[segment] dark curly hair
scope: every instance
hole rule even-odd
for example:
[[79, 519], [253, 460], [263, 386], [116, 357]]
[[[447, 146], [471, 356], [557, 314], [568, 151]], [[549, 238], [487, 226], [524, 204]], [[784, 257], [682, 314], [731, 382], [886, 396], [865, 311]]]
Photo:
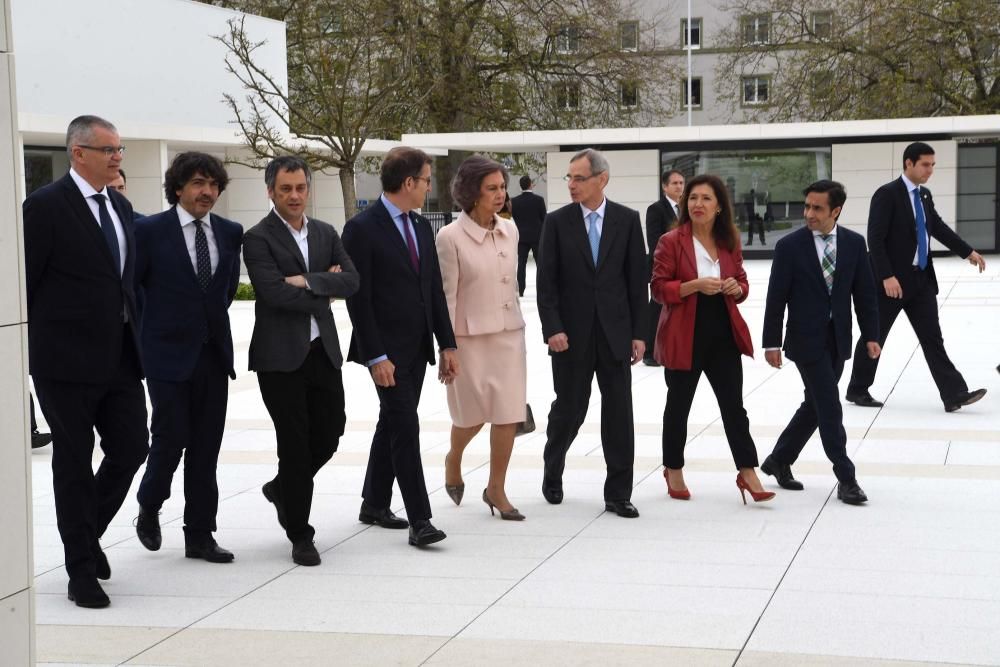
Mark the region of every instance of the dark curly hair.
[[461, 163], [456, 172], [451, 185], [451, 192], [454, 202], [464, 211], [468, 213], [473, 209], [480, 194], [482, 182], [486, 176], [498, 172], [503, 175], [505, 186], [509, 183], [509, 173], [503, 165], [491, 159], [481, 155], [472, 155]]
[[679, 206], [679, 225], [692, 223], [687, 210], [687, 201], [694, 187], [707, 184], [711, 187], [718, 202], [720, 213], [716, 216], [712, 231], [712, 235], [717, 245], [731, 251], [739, 247], [740, 239], [738, 229], [734, 223], [733, 209], [728, 189], [718, 176], [711, 174], [700, 174], [687, 181]]
[[220, 194], [224, 191], [229, 181], [228, 175], [222, 162], [214, 156], [204, 153], [191, 151], [178, 154], [174, 159], [164, 176], [164, 189], [167, 201], [171, 205], [176, 205], [179, 200], [177, 193], [197, 174], [215, 180], [219, 187]]

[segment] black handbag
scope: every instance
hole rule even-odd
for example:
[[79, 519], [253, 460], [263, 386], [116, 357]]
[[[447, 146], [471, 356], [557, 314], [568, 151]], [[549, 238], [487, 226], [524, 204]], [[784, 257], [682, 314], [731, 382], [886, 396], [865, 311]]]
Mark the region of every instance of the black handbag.
[[526, 404], [526, 417], [524, 421], [518, 423], [515, 432], [515, 437], [518, 436], [534, 432], [536, 428], [535, 422], [530, 404]]

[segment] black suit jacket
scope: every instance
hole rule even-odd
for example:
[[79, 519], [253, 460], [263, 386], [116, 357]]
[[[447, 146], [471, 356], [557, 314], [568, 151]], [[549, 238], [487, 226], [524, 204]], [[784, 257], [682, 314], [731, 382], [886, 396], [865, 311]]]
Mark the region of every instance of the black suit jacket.
[[[256, 295], [254, 328], [249, 351], [249, 369], [258, 372], [291, 372], [301, 367], [310, 351], [311, 316], [316, 318], [324, 350], [335, 368], [342, 366], [343, 359], [330, 303], [331, 298], [346, 298], [358, 291], [359, 275], [334, 227], [317, 219], [308, 219], [308, 262], [305, 262], [296, 242], [282, 220], [272, 211], [246, 233], [243, 242], [244, 261]], [[285, 277], [304, 274], [310, 289], [296, 287], [285, 282]], [[334, 265], [341, 265], [341, 273], [331, 273], [327, 270]]]
[[544, 225], [537, 271], [538, 309], [545, 341], [554, 334], [564, 332], [569, 337], [569, 352], [584, 349], [591, 336], [596, 316], [617, 359], [628, 359], [631, 353], [631, 341], [644, 339], [648, 295], [647, 264], [638, 212], [608, 200], [595, 270], [581, 205], [571, 203], [549, 214]]
[[829, 352], [827, 340], [829, 324], [832, 318], [838, 358], [847, 360], [852, 354], [851, 334], [852, 330], [851, 309], [852, 297], [863, 341], [879, 341], [877, 294], [866, 254], [865, 241], [862, 235], [837, 225], [836, 262], [832, 294], [828, 292], [820, 264], [812, 231], [805, 227], [800, 228], [779, 240], [775, 247], [766, 301], [762, 342], [764, 348], [782, 348], [782, 323], [787, 306], [788, 316], [784, 339], [785, 355], [792, 361], [808, 363], [817, 361]]
[[646, 226], [646, 235], [649, 275], [650, 280], [652, 276], [653, 256], [660, 237], [669, 230], [677, 219], [672, 206], [664, 196], [660, 200], [650, 205], [647, 209], [645, 222]]
[[513, 220], [519, 231], [519, 243], [534, 244], [539, 242], [543, 225], [547, 214], [547, 208], [544, 198], [530, 191], [525, 191], [511, 199]]
[[135, 230], [137, 253], [135, 276], [136, 290], [142, 294], [140, 316], [143, 362], [148, 379], [179, 383], [191, 378], [207, 336], [218, 350], [230, 376], [235, 379], [232, 339], [228, 309], [235, 295], [240, 275], [240, 249], [244, 229], [237, 223], [212, 214], [210, 219], [218, 253], [218, 265], [206, 292], [202, 290], [190, 257], [175, 206], [164, 212], [136, 219]]
[[[33, 192], [23, 203], [23, 214], [30, 373], [36, 377], [68, 382], [103, 383], [111, 380], [120, 363], [123, 343], [134, 345], [138, 360], [139, 346], [136, 331], [137, 316], [133, 280], [136, 253], [133, 226], [133, 210], [127, 199], [114, 190], [108, 190], [109, 199], [123, 227], [126, 244], [123, 274], [119, 274], [100, 227], [78, 187], [68, 173], [64, 177]], [[130, 326], [122, 326], [126, 318]]]
[[406, 245], [388, 211], [380, 199], [348, 221], [344, 230], [344, 245], [354, 261], [361, 278], [360, 290], [346, 302], [354, 328], [347, 360], [366, 365], [371, 360], [386, 354], [395, 365], [408, 364], [421, 359], [435, 364], [434, 336], [440, 348], [456, 348], [455, 340], [443, 288], [432, 228], [427, 220], [418, 214], [409, 212], [418, 248], [420, 270], [419, 275], [413, 269]]
[[[917, 247], [916, 224], [911, 200], [902, 177], [880, 187], [871, 199], [867, 236], [872, 266], [876, 277], [880, 280], [895, 276], [900, 283], [905, 298], [914, 278], [912, 267]], [[947, 226], [936, 211], [930, 191], [921, 186], [920, 195], [924, 210], [927, 229], [929, 236], [939, 241], [962, 258], [968, 257], [974, 249]], [[928, 254], [927, 273], [935, 294], [939, 291], [932, 260]]]

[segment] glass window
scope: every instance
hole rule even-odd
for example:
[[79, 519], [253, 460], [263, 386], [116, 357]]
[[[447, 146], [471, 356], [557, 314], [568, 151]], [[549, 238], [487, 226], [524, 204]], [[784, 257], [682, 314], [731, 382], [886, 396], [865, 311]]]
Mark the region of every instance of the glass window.
[[742, 99], [744, 105], [749, 106], [766, 104], [768, 100], [770, 78], [766, 76], [758, 76], [754, 77], [744, 77], [742, 81], [743, 83], [743, 92]]
[[[702, 108], [702, 81], [701, 77], [691, 78], [691, 108]], [[688, 80], [684, 79], [681, 83], [682, 91], [681, 90], [682, 109], [687, 109], [688, 91]]]
[[574, 53], [579, 50], [580, 30], [577, 26], [565, 26], [559, 30], [556, 36], [556, 51], [559, 53]]
[[[691, 48], [697, 49], [702, 46], [702, 18], [691, 18]], [[688, 31], [687, 18], [681, 19], [681, 43], [683, 47], [688, 47]]]
[[620, 100], [620, 106], [623, 108], [636, 108], [639, 104], [639, 91], [637, 82], [631, 81], [624, 81], [619, 84]]
[[761, 14], [749, 15], [741, 17], [741, 30], [744, 44], [748, 45], [761, 44], [766, 44], [770, 42], [770, 14]]
[[70, 166], [68, 156], [64, 148], [55, 148], [32, 146], [25, 146], [24, 154], [25, 195], [29, 195], [34, 191], [41, 187], [49, 184], [69, 171]]
[[957, 193], [955, 229], [964, 240], [979, 250], [996, 250], [1000, 234], [1000, 183], [998, 179], [998, 155], [1000, 144], [989, 144], [958, 145]]
[[811, 18], [811, 35], [816, 39], [823, 40], [828, 39], [832, 36], [833, 30], [833, 13], [829, 11], [813, 12]]
[[555, 89], [556, 107], [561, 110], [574, 110], [579, 108], [580, 100], [580, 88], [578, 83], [564, 83], [556, 84]]
[[622, 51], [637, 51], [639, 44], [639, 26], [638, 21], [627, 21], [619, 23], [620, 47]]
[[[668, 151], [661, 152], [661, 173], [670, 169], [678, 169], [688, 178], [704, 173], [716, 174], [726, 184], [734, 210], [734, 220], [743, 234], [753, 231], [753, 249], [762, 248], [770, 251], [778, 239], [804, 225], [804, 198], [801, 191], [809, 184], [822, 178], [832, 178], [832, 152], [830, 146], [813, 146], [800, 148]], [[748, 238], [743, 236], [743, 244], [749, 246]]]

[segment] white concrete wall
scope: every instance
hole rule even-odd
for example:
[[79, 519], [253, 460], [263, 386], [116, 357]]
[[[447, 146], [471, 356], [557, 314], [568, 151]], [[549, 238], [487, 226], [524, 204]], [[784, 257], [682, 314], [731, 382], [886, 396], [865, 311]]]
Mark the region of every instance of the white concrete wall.
[[[899, 177], [902, 172], [902, 153], [910, 141], [855, 144], [834, 144], [832, 154], [832, 178], [844, 184], [848, 197], [840, 221], [844, 225], [866, 235], [870, 202], [872, 195], [878, 187]], [[955, 229], [957, 191], [957, 142], [950, 140], [928, 142], [934, 148], [936, 165], [934, 174], [926, 185], [933, 193], [936, 209], [948, 226]], [[945, 250], [944, 246], [932, 239], [931, 250]]]
[[0, 410], [0, 525], [3, 531], [0, 550], [0, 663], [12, 665], [33, 665], [35, 661], [34, 632], [30, 452], [26, 384], [27, 356], [20, 204], [23, 194], [17, 190], [23, 182], [20, 143], [17, 126], [14, 61], [13, 57], [9, 0], [0, 0], [0, 265], [3, 275], [0, 281], [0, 351]]
[[167, 142], [160, 140], [130, 140], [125, 143], [127, 149], [122, 163], [127, 179], [127, 195], [135, 211], [147, 215], [163, 211], [167, 206], [163, 185], [163, 176], [168, 165], [168, 155]]
[[[643, 223], [647, 206], [656, 201], [659, 191], [659, 151], [655, 149], [647, 150], [614, 150], [602, 151], [609, 164], [610, 178], [605, 194], [608, 199], [637, 210]], [[576, 152], [551, 152], [547, 154], [548, 207], [551, 211], [571, 202], [568, 187], [561, 177], [567, 173], [570, 159]]]

